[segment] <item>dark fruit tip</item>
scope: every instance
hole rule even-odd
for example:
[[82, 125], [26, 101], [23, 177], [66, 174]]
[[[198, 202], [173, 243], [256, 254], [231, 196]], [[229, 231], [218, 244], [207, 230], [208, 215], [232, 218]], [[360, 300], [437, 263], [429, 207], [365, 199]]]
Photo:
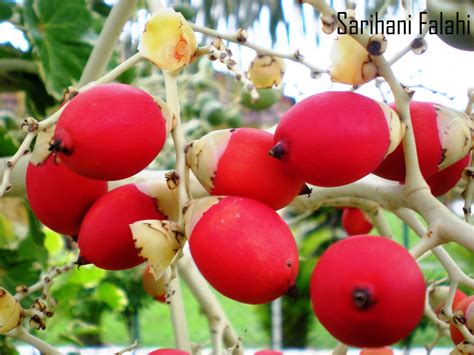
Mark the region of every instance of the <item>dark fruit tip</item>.
[[79, 269], [82, 266], [92, 264], [88, 260], [81, 255], [80, 254], [74, 264], [78, 266]]
[[73, 150], [68, 147], [64, 146], [63, 147], [61, 139], [56, 138], [50, 143], [49, 147], [49, 151], [51, 151], [55, 153], [61, 153], [65, 155], [71, 155], [72, 151]]
[[375, 302], [374, 302], [372, 293], [368, 288], [360, 287], [356, 287], [352, 293], [352, 298], [353, 302], [357, 309], [362, 310], [366, 310], [370, 308]]
[[280, 140], [269, 152], [270, 153], [268, 154], [277, 159], [281, 159], [286, 153], [285, 146]]
[[303, 185], [298, 195], [300, 196], [303, 195], [308, 195], [308, 197], [310, 197], [313, 190], [313, 189], [308, 186], [307, 184], [303, 184]]

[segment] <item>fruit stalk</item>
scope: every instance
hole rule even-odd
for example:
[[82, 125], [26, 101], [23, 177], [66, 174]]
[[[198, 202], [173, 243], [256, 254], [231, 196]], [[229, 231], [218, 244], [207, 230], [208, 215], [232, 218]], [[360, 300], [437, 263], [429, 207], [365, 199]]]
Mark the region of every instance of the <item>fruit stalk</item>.
[[[173, 72], [163, 71], [165, 79], [166, 96], [166, 100], [172, 111], [174, 116], [173, 122], [174, 124], [171, 130], [173, 140], [176, 154], [176, 163], [175, 170], [179, 178], [178, 187], [178, 208], [179, 212], [178, 225], [183, 228], [183, 215], [182, 210], [188, 199], [185, 181], [186, 172], [185, 155], [184, 150], [186, 145], [184, 135], [182, 131], [180, 119], [180, 110], [178, 98], [177, 80], [178, 72]], [[170, 309], [177, 349], [189, 351], [191, 350], [185, 316], [183, 302], [179, 282], [179, 278], [175, 268], [180, 259], [180, 255], [178, 255], [175, 262], [171, 265], [172, 275], [167, 285], [167, 293], [171, 295], [167, 299], [170, 303]], [[182, 253], [182, 250], [177, 253]]]
[[[61, 267], [54, 267], [50, 269], [47, 273], [43, 275], [39, 281], [32, 285], [28, 287], [19, 287], [14, 297], [19, 301], [20, 301], [29, 295], [39, 290], [43, 290], [46, 286], [48, 291], [51, 286], [52, 281], [57, 277], [73, 269], [75, 263], [69, 263]], [[46, 293], [46, 296], [49, 297], [49, 294]]]
[[332, 354], [333, 355], [346, 355], [349, 348], [348, 346], [342, 343], [338, 343], [336, 347], [333, 349]]
[[[216, 322], [213, 320], [218, 320], [222, 325], [223, 329], [223, 339], [226, 347], [231, 347], [239, 341], [237, 336], [231, 326], [222, 308], [208, 286], [207, 282], [198, 271], [197, 268], [192, 260], [189, 256], [184, 256], [178, 265], [180, 274], [194, 296], [199, 303], [202, 311], [207, 318], [212, 333], [213, 326]], [[232, 354], [237, 355], [244, 354], [241, 345], [234, 350]]]
[[297, 50], [292, 53], [287, 53], [265, 48], [247, 40], [242, 40], [241, 35], [239, 37], [240, 31], [234, 34], [223, 34], [218, 31], [191, 23], [190, 24], [194, 31], [213, 37], [219, 37], [230, 42], [237, 43], [242, 46], [244, 46], [253, 49], [260, 54], [266, 54], [272, 56], [283, 58], [299, 63], [305, 66], [311, 70], [311, 76], [317, 76], [323, 73], [327, 73], [327, 70], [320, 67], [306, 60], [302, 54]]
[[12, 337], [23, 341], [31, 345], [37, 349], [42, 353], [52, 355], [61, 355], [61, 353], [55, 348], [49, 344], [36, 337], [28, 332], [24, 327], [18, 327], [6, 334]]
[[139, 0], [121, 0], [113, 5], [112, 9], [105, 22], [101, 32], [84, 68], [78, 85], [80, 87], [96, 79], [104, 73], [107, 64], [114, 50], [117, 41], [125, 24], [133, 12], [138, 1]]
[[[445, 269], [451, 281], [455, 281], [463, 284], [472, 289], [474, 289], [474, 279], [465, 274], [446, 251], [443, 247], [439, 246], [432, 249], [432, 253], [436, 256]], [[404, 208], [394, 209], [393, 213], [410, 226], [411, 229], [421, 238], [426, 232], [426, 227], [419, 221], [414, 212], [408, 209]]]
[[381, 236], [384, 236], [390, 239], [393, 239], [393, 234], [390, 228], [384, 215], [384, 211], [381, 207], [377, 207], [375, 210], [373, 209], [369, 211], [369, 214], [371, 218], [373, 224]]

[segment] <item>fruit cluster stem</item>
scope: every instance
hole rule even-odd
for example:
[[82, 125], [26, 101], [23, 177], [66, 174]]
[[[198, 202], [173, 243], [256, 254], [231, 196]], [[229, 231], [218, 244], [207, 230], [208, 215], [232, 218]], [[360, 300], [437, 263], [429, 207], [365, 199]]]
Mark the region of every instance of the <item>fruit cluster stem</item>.
[[333, 349], [332, 354], [333, 355], [346, 355], [349, 349], [350, 348], [346, 345], [342, 343], [338, 343], [336, 347]]
[[210, 28], [205, 27], [190, 23], [190, 24], [194, 31], [216, 38], [219, 37], [227, 41], [235, 43], [255, 50], [258, 54], [267, 55], [284, 58], [301, 64], [305, 66], [311, 70], [312, 76], [317, 76], [323, 73], [327, 73], [327, 70], [317, 66], [314, 64], [306, 60], [302, 54], [297, 49], [295, 52], [289, 53], [282, 52], [262, 47], [250, 41], [242, 39], [238, 32], [234, 34], [225, 34]]
[[17, 327], [11, 331], [6, 334], [7, 335], [25, 342], [31, 345], [37, 349], [42, 353], [50, 355], [62, 355], [59, 351], [51, 345], [45, 342], [31, 334], [23, 327]]
[[[233, 347], [239, 340], [239, 339], [232, 328], [221, 306], [215, 296], [210, 289], [207, 282], [199, 272], [196, 266], [190, 257], [185, 255], [180, 261], [178, 267], [184, 281], [185, 281], [191, 292], [200, 305], [201, 310], [207, 318], [211, 329], [217, 319], [223, 329], [223, 339], [226, 347]], [[233, 351], [233, 355], [239, 355], [243, 354], [242, 346], [238, 345]]]
[[88, 83], [100, 77], [105, 72], [106, 66], [114, 50], [116, 42], [118, 40], [124, 26], [133, 12], [138, 1], [139, 0], [120, 0], [114, 4], [114, 5], [106, 20], [95, 45], [82, 72], [79, 82], [79, 87], [83, 86]]

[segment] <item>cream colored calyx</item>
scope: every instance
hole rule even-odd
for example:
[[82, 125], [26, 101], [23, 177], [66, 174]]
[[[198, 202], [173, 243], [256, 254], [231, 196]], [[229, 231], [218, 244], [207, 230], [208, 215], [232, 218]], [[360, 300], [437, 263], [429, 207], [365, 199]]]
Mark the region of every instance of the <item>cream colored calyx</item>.
[[214, 187], [213, 181], [218, 165], [220, 159], [226, 150], [231, 138], [233, 130], [231, 128], [226, 130], [219, 130], [211, 132], [199, 139], [191, 142], [188, 145], [185, 152], [187, 165], [199, 181], [209, 193]]
[[384, 114], [384, 116], [387, 122], [389, 133], [389, 146], [385, 156], [389, 155], [391, 153], [397, 148], [403, 138], [405, 131], [406, 126], [400, 119], [398, 115], [391, 107], [384, 103], [378, 102]]
[[186, 237], [189, 238], [191, 235], [194, 228], [206, 211], [216, 204], [223, 198], [221, 197], [211, 196], [193, 200], [186, 205], [184, 214], [185, 232]]
[[443, 169], [458, 161], [467, 155], [473, 144], [471, 129], [473, 128], [471, 120], [469, 116], [462, 112], [451, 109], [438, 105], [434, 105], [437, 115], [437, 121], [438, 131], [442, 152], [442, 156], [438, 166], [439, 169]]
[[162, 179], [158, 180], [157, 179], [149, 180], [138, 183], [136, 183], [136, 187], [142, 192], [147, 195], [157, 200], [158, 208], [167, 218], [169, 220], [177, 221], [179, 216], [178, 199], [178, 189], [170, 190], [168, 187], [167, 183], [163, 177]]
[[3, 288], [0, 288], [0, 334], [3, 335], [20, 325], [22, 317], [21, 314], [21, 307], [18, 301], [7, 291]]
[[31, 163], [36, 166], [41, 164], [46, 161], [51, 153], [52, 153], [49, 148], [54, 135], [56, 125], [53, 125], [41, 131], [37, 135], [35, 144], [30, 160]]
[[150, 266], [150, 270], [153, 274], [156, 280], [162, 277], [166, 271], [166, 268], [172, 263], [178, 252], [184, 244], [185, 239], [183, 234], [176, 223], [170, 221], [152, 220], [141, 220], [130, 225], [136, 249], [138, 250], [140, 256], [149, 262]]

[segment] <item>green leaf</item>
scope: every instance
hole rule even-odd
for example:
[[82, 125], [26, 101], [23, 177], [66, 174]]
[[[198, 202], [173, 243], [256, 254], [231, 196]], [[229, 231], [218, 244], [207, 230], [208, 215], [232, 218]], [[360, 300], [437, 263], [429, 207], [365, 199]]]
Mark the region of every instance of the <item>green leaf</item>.
[[123, 290], [111, 283], [106, 282], [100, 284], [96, 290], [96, 298], [101, 301], [105, 303], [113, 310], [122, 311], [128, 303], [128, 300], [126, 294]]
[[78, 80], [92, 48], [85, 38], [91, 24], [91, 16], [84, 0], [67, 1], [59, 0], [26, 0], [23, 13], [27, 30], [34, 46], [34, 54], [39, 63], [40, 75], [45, 83], [48, 92], [58, 100], [62, 97], [64, 90]]
[[10, 135], [6, 128], [0, 125], [0, 157], [4, 157], [14, 155], [17, 150], [19, 146], [15, 139]]
[[0, 2], [0, 21], [4, 21], [9, 19], [12, 17], [13, 13], [13, 9], [16, 4], [15, 2]]
[[68, 282], [73, 285], [81, 285], [85, 288], [92, 288], [96, 286], [101, 280], [103, 280], [106, 275], [106, 271], [98, 268], [91, 265], [86, 265], [76, 269], [72, 271], [69, 275]]
[[60, 253], [63, 249], [64, 247], [64, 241], [63, 237], [59, 234], [51, 230], [47, 229], [45, 232], [45, 237], [44, 244], [50, 255], [56, 255]]

